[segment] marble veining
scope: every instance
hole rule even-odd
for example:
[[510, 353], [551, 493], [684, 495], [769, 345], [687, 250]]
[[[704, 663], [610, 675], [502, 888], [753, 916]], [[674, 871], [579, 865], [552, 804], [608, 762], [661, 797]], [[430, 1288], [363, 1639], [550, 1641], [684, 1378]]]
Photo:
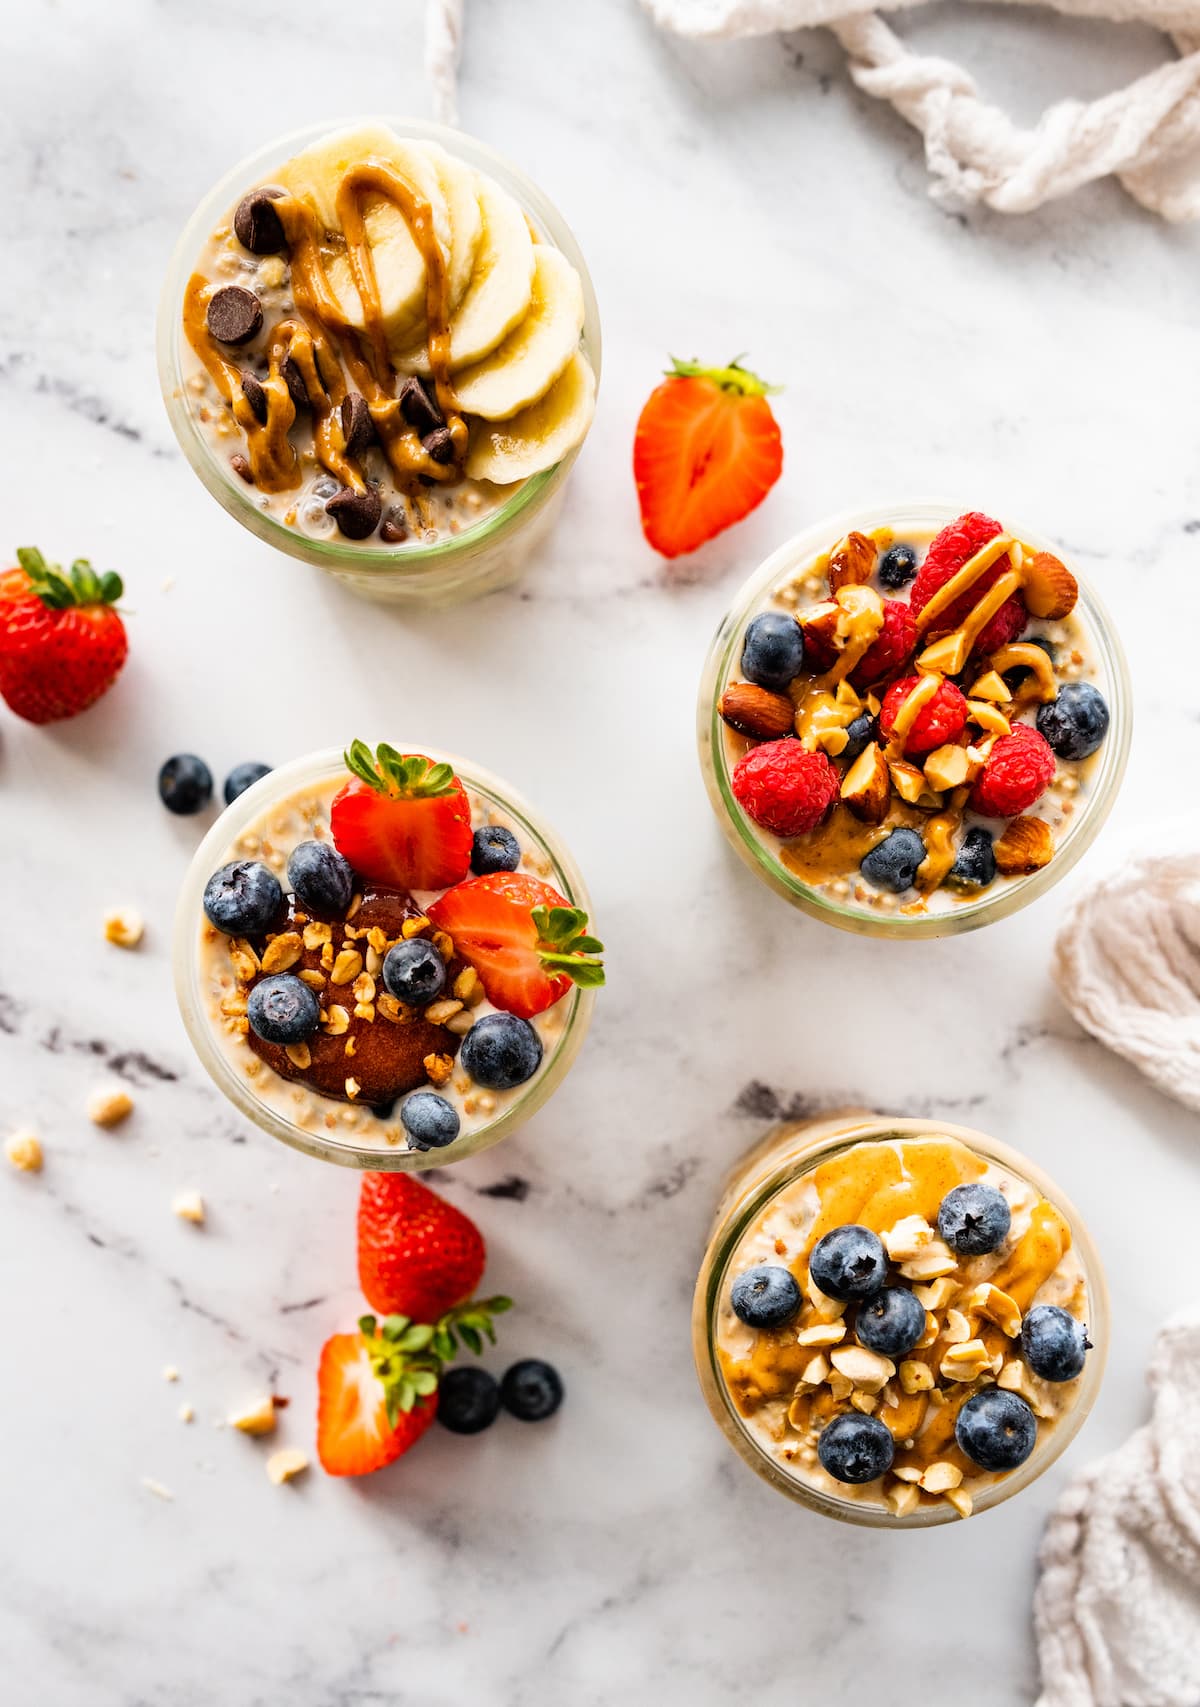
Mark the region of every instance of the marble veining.
[[[1040, 1522], [1071, 1469], [1118, 1442], [1145, 1414], [1141, 1374], [1153, 1330], [1193, 1286], [1196, 1122], [1074, 1029], [1046, 977], [1060, 894], [985, 932], [939, 944], [866, 943], [789, 913], [733, 860], [713, 825], [694, 759], [694, 690], [707, 641], [740, 580], [780, 541], [821, 514], [895, 494], [936, 493], [1012, 514], [1065, 543], [1120, 623], [1137, 687], [1129, 779], [1106, 836], [1063, 887], [1085, 882], [1111, 848], [1185, 808], [1200, 758], [1195, 681], [1200, 463], [1188, 374], [1200, 363], [1195, 293], [1200, 234], [1159, 225], [1107, 184], [1022, 220], [935, 208], [913, 132], [851, 88], [838, 49], [820, 33], [707, 48], [658, 37], [633, 0], [469, 2], [462, 121], [537, 176], [578, 232], [601, 299], [606, 351], [598, 414], [555, 538], [518, 589], [449, 616], [388, 619], [256, 544], [206, 496], [176, 450], [154, 382], [153, 316], [171, 245], [197, 198], [240, 155], [326, 112], [427, 111], [416, 0], [363, 0], [337, 31], [278, 3], [101, 7], [79, 0], [32, 0], [7, 22], [0, 130], [6, 257], [0, 301], [0, 411], [7, 541], [122, 569], [134, 651], [121, 686], [83, 720], [39, 733], [0, 713], [0, 1129], [34, 1125], [48, 1157], [40, 1178], [0, 1169], [0, 1414], [4, 1421], [0, 1626], [5, 1699], [54, 1707], [610, 1706], [792, 1707], [796, 1701], [949, 1700], [942, 1658], [966, 1637], [977, 1707], [1016, 1707], [1035, 1690], [1028, 1608]], [[518, 1299], [490, 1365], [541, 1352], [563, 1369], [569, 1403], [543, 1431], [508, 1422], [472, 1442], [434, 1430], [414, 1457], [366, 1484], [268, 1483], [262, 1446], [218, 1424], [269, 1381], [290, 1400], [277, 1438], [311, 1449], [317, 1349], [357, 1316], [353, 1176], [270, 1145], [227, 1109], [192, 1058], [172, 1001], [169, 943], [174, 895], [203, 823], [167, 820], [152, 785], [167, 752], [198, 750], [219, 776], [241, 759], [279, 760], [372, 730], [468, 753], [530, 794], [564, 833], [589, 877], [612, 978], [583, 1057], [560, 1095], [519, 1136], [435, 1182], [481, 1222], [492, 1254], [486, 1284]], [[973, 1124], [1032, 1152], [1087, 1216], [1110, 1272], [1115, 1334], [1106, 1388], [1082, 1437], [1034, 1490], [977, 1522], [920, 1536], [859, 1535], [784, 1506], [731, 1456], [702, 1407], [691, 1369], [687, 1311], [695, 1269], [724, 1172], [772, 1121], [851, 1103]], [[628, 466], [633, 420], [669, 353], [727, 359], [740, 351], [778, 384], [786, 474], [762, 509], [684, 564], [665, 568], [642, 545]], [[999, 100], [1117, 87], [1159, 51], [1144, 32], [936, 7], [899, 26], [962, 58]], [[110, 1133], [85, 1119], [88, 1092], [113, 1079], [131, 1090], [135, 1113]], [[148, 918], [144, 948], [126, 955], [102, 941], [102, 913], [124, 902]], [[327, 708], [327, 682], [359, 682], [363, 728]], [[203, 1192], [203, 1229], [170, 1213], [181, 1189]]]

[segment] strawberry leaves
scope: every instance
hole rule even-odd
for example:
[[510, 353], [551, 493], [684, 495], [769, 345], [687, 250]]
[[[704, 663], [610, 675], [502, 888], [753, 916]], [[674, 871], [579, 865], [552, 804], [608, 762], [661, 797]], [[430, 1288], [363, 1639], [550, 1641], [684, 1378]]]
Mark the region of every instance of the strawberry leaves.
[[667, 377], [708, 379], [723, 389], [735, 392], [742, 396], [766, 396], [779, 394], [784, 387], [770, 385], [742, 365], [742, 357], [738, 356], [723, 368], [708, 367], [694, 360], [690, 362], [671, 357], [672, 367], [666, 371]]
[[403, 755], [387, 743], [381, 743], [373, 754], [365, 742], [356, 739], [344, 754], [344, 762], [353, 775], [377, 792], [392, 798], [415, 799], [432, 799], [452, 793], [457, 784], [452, 767], [445, 763], [436, 763], [421, 755]]
[[76, 559], [65, 574], [58, 565], [48, 563], [39, 548], [21, 547], [16, 552], [19, 564], [29, 578], [32, 590], [50, 610], [64, 610], [74, 606], [113, 604], [121, 597], [124, 589], [121, 577], [114, 572], [96, 573], [88, 559]]
[[419, 1401], [436, 1393], [443, 1366], [454, 1357], [460, 1342], [477, 1356], [483, 1352], [484, 1340], [495, 1345], [494, 1317], [512, 1308], [512, 1299], [498, 1294], [490, 1298], [466, 1301], [445, 1313], [435, 1324], [415, 1323], [405, 1315], [388, 1315], [380, 1323], [374, 1315], [363, 1315], [358, 1324], [368, 1348], [372, 1370], [384, 1389], [386, 1415], [391, 1426], [396, 1428], [400, 1415], [410, 1412]]
[[587, 933], [588, 916], [581, 909], [563, 906], [543, 906], [533, 908], [531, 916], [538, 934], [538, 958], [549, 973], [563, 975], [580, 987], [591, 988], [605, 985], [605, 972], [599, 956], [603, 951], [603, 943]]

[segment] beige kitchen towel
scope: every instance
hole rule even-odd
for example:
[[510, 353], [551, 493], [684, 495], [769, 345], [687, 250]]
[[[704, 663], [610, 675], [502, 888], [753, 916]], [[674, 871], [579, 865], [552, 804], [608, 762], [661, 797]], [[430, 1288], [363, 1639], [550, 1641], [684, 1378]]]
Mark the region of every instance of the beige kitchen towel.
[[1153, 1402], [1150, 1420], [1113, 1453], [1083, 1469], [1069, 1485], [1050, 1516], [1039, 1555], [1040, 1577], [1035, 1593], [1034, 1616], [1042, 1683], [1038, 1707], [1195, 1707], [1200, 1700], [1200, 1310], [1170, 1320], [1157, 1337], [1148, 1373]]

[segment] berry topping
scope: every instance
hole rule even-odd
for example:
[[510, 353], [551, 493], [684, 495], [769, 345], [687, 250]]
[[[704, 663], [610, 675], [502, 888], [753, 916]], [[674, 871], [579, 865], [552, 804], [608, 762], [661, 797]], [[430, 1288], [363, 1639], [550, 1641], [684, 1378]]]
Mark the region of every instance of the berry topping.
[[853, 762], [876, 737], [877, 721], [870, 712], [863, 712], [848, 725], [846, 730], [847, 744], [840, 756], [847, 765]]
[[499, 1009], [529, 1019], [553, 1005], [575, 984], [588, 988], [603, 985], [602, 943], [587, 932], [587, 914], [572, 906], [550, 885], [522, 873], [501, 872], [469, 879], [446, 893], [427, 910], [432, 922], [452, 937], [456, 951], [476, 970], [489, 1000]]
[[991, 1386], [975, 1394], [962, 1406], [955, 1424], [955, 1438], [961, 1451], [984, 1471], [1001, 1472], [1017, 1468], [1027, 1460], [1036, 1442], [1037, 1424], [1030, 1406], [1014, 1392]]
[[822, 1430], [817, 1443], [818, 1456], [822, 1466], [830, 1476], [843, 1483], [857, 1485], [867, 1483], [881, 1476], [890, 1468], [894, 1458], [895, 1444], [889, 1429], [877, 1417], [851, 1412], [836, 1417]]
[[307, 912], [321, 919], [342, 919], [345, 915], [354, 893], [354, 873], [346, 859], [327, 843], [311, 840], [297, 844], [290, 855], [287, 866], [287, 878], [297, 900]]
[[115, 681], [125, 661], [128, 648], [125, 627], [114, 605], [124, 591], [120, 577], [111, 572], [99, 576], [86, 559], [75, 560], [68, 572], [48, 563], [37, 548], [18, 549], [19, 567], [0, 573], [0, 694], [15, 714], [37, 725], [77, 715], [97, 701]]
[[494, 1422], [500, 1410], [500, 1388], [494, 1377], [479, 1366], [460, 1366], [447, 1371], [440, 1380], [438, 1391], [437, 1420], [454, 1434], [468, 1435], [480, 1433]]
[[281, 914], [285, 906], [282, 888], [271, 869], [259, 861], [241, 860], [227, 863], [211, 876], [204, 890], [203, 910], [210, 923], [219, 931], [231, 936], [257, 936], [266, 931]]
[[[968, 512], [943, 529], [932, 542], [914, 582], [910, 602], [913, 615], [917, 617], [933, 597], [986, 544], [1003, 531], [998, 522], [978, 512]], [[988, 654], [1014, 641], [1026, 627], [1027, 613], [1021, 594], [1014, 594], [989, 621], [977, 639], [976, 650]], [[938, 616], [931, 633], [952, 631], [965, 621], [982, 596], [1010, 567], [1003, 557], [981, 575], [966, 593]]]
[[204, 809], [210, 802], [213, 791], [213, 778], [207, 765], [196, 755], [184, 753], [169, 758], [161, 767], [158, 777], [158, 790], [161, 801], [172, 813], [179, 815], [192, 815]]
[[898, 827], [860, 861], [860, 871], [872, 884], [899, 894], [913, 887], [919, 869], [926, 856], [925, 844], [915, 830], [905, 827]]
[[1037, 729], [1058, 756], [1067, 759], [1083, 759], [1095, 752], [1104, 740], [1110, 721], [1108, 706], [1099, 691], [1091, 683], [1078, 682], [1065, 684], [1053, 701], [1040, 707], [1036, 719]]
[[741, 661], [742, 672], [750, 682], [773, 691], [783, 691], [804, 668], [804, 640], [802, 632], [794, 617], [782, 612], [767, 611], [756, 616], [749, 624], [745, 632]]
[[357, 1262], [360, 1287], [372, 1308], [384, 1314], [404, 1314], [421, 1321], [434, 1321], [472, 1295], [482, 1278], [486, 1257], [485, 1240], [469, 1217], [407, 1173], [365, 1172], [362, 1177], [357, 1220]]
[[449, 1146], [458, 1137], [461, 1123], [458, 1112], [447, 1100], [433, 1092], [419, 1091], [410, 1095], [401, 1107], [400, 1118], [408, 1138], [410, 1148], [421, 1151]]
[[925, 1331], [925, 1309], [910, 1290], [904, 1287], [886, 1286], [858, 1307], [856, 1322], [857, 1337], [864, 1347], [890, 1358], [903, 1357], [914, 1347]]
[[542, 1057], [542, 1044], [537, 1032], [526, 1020], [505, 1011], [486, 1015], [477, 1021], [466, 1035], [460, 1055], [462, 1066], [475, 1082], [487, 1089], [500, 1091], [514, 1088], [530, 1079], [539, 1068]]
[[1075, 1379], [1082, 1371], [1090, 1344], [1083, 1324], [1065, 1310], [1053, 1305], [1037, 1305], [1027, 1313], [1022, 1323], [1020, 1337], [1022, 1352], [1031, 1370], [1042, 1379], [1052, 1382], [1062, 1382]]
[[778, 480], [782, 467], [781, 435], [767, 398], [772, 388], [735, 362], [725, 369], [707, 369], [698, 364], [673, 360], [672, 367], [643, 407], [635, 433], [633, 464], [645, 537], [654, 550], [670, 558], [690, 552], [750, 513]]
[[987, 817], [1010, 818], [1025, 812], [1038, 801], [1055, 775], [1056, 765], [1054, 754], [1044, 736], [1027, 724], [1016, 724], [1008, 736], [1002, 736], [992, 749], [973, 787], [970, 803], [974, 810]]
[[563, 1382], [554, 1367], [543, 1360], [529, 1358], [514, 1363], [503, 1376], [500, 1387], [501, 1400], [506, 1410], [520, 1420], [534, 1422], [548, 1419], [560, 1408], [564, 1395]]
[[820, 1291], [840, 1302], [869, 1298], [885, 1284], [887, 1261], [883, 1246], [877, 1235], [864, 1226], [851, 1223], [835, 1228], [821, 1238], [814, 1248], [810, 1260], [810, 1275]]
[[837, 797], [840, 781], [839, 771], [822, 751], [808, 751], [796, 739], [788, 737], [757, 746], [744, 755], [733, 771], [732, 788], [736, 799], [753, 820], [781, 837], [799, 836], [814, 829], [827, 817]]
[[316, 1031], [320, 1017], [320, 1005], [314, 991], [297, 977], [290, 974], [278, 974], [261, 979], [250, 992], [247, 1008], [248, 1023], [255, 1034], [266, 1042], [285, 1046], [303, 1041]]
[[[968, 716], [967, 700], [957, 686], [951, 681], [943, 681], [933, 696], [922, 705], [904, 739], [903, 751], [909, 756], [930, 752], [941, 746], [957, 742], [966, 727]], [[880, 727], [883, 735], [890, 739], [900, 707], [925, 678], [910, 674], [891, 684], [883, 700], [880, 715]]]
[[270, 773], [272, 766], [259, 762], [245, 762], [234, 767], [226, 777], [223, 787], [223, 797], [226, 805], [231, 804], [254, 784]]
[[916, 625], [909, 606], [897, 600], [884, 600], [883, 605], [883, 626], [875, 640], [851, 673], [852, 682], [856, 687], [865, 688], [880, 682], [902, 668], [914, 651], [917, 638]]
[[355, 741], [344, 757], [353, 777], [331, 803], [331, 830], [335, 846], [361, 877], [402, 889], [441, 889], [460, 881], [468, 872], [472, 848], [469, 804], [461, 784], [448, 764], [436, 764], [422, 755], [403, 755], [387, 744], [380, 744], [374, 756], [362, 741]]
[[755, 1329], [770, 1329], [780, 1327], [794, 1318], [802, 1303], [801, 1290], [793, 1274], [785, 1267], [774, 1264], [762, 1264], [744, 1271], [733, 1283], [730, 1296], [733, 1310], [742, 1322]]
[[446, 965], [438, 951], [427, 938], [416, 937], [395, 945], [387, 951], [382, 964], [382, 979], [389, 993], [408, 1006], [422, 1008], [435, 1000], [442, 994], [447, 980]]
[[993, 836], [979, 825], [968, 829], [959, 848], [953, 865], [945, 881], [953, 887], [965, 890], [986, 888], [995, 879], [997, 868], [993, 848]]
[[916, 553], [909, 544], [895, 544], [885, 552], [879, 564], [879, 579], [884, 588], [890, 591], [897, 591], [907, 584], [916, 573]]
[[511, 831], [501, 825], [488, 825], [475, 830], [473, 838], [470, 868], [475, 875], [485, 875], [503, 871], [512, 872], [518, 868], [521, 858], [521, 849], [516, 837]]
[[997, 1188], [983, 1183], [969, 1182], [955, 1187], [943, 1198], [939, 1207], [937, 1221], [939, 1235], [950, 1248], [963, 1255], [978, 1256], [997, 1250], [1008, 1235], [1011, 1223], [1011, 1210], [1006, 1198]]

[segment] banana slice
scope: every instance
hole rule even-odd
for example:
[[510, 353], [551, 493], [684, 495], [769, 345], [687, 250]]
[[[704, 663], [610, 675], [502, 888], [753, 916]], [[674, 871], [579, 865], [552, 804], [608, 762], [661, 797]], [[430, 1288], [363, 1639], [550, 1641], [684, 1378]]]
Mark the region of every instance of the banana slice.
[[[484, 174], [477, 174], [483, 229], [470, 284], [451, 322], [450, 366], [455, 371], [479, 361], [497, 347], [529, 310], [534, 268], [534, 244], [523, 212], [515, 200]], [[411, 338], [391, 338], [394, 362], [399, 372], [429, 375], [426, 349]]]
[[447, 207], [451, 232], [451, 242], [447, 265], [448, 302], [451, 314], [458, 308], [470, 283], [483, 231], [483, 219], [480, 203], [478, 177], [474, 171], [456, 159], [437, 143], [423, 142], [412, 146], [420, 147], [431, 160]]
[[507, 486], [554, 466], [583, 440], [593, 418], [595, 397], [595, 381], [592, 369], [582, 353], [576, 350], [560, 377], [542, 397], [506, 422], [477, 425], [472, 431], [465, 468], [469, 477]]
[[[374, 159], [389, 165], [429, 203], [433, 211], [435, 233], [444, 253], [452, 253], [451, 218], [434, 163], [416, 144], [406, 144], [385, 126], [367, 125], [324, 138], [290, 159], [277, 173], [277, 182], [310, 203], [328, 232], [341, 232], [336, 209], [337, 193], [348, 170]], [[426, 271], [424, 261], [400, 212], [382, 197], [367, 197], [364, 209], [364, 222], [373, 257], [384, 318], [390, 336], [406, 342], [418, 335], [425, 316]], [[364, 326], [362, 308], [347, 258], [337, 254], [327, 261], [329, 283], [351, 325]]]
[[585, 316], [582, 284], [573, 266], [560, 251], [545, 245], [535, 245], [533, 287], [529, 311], [492, 354], [456, 375], [453, 385], [461, 408], [468, 413], [490, 420], [506, 419], [544, 395], [564, 369], [577, 347]]

